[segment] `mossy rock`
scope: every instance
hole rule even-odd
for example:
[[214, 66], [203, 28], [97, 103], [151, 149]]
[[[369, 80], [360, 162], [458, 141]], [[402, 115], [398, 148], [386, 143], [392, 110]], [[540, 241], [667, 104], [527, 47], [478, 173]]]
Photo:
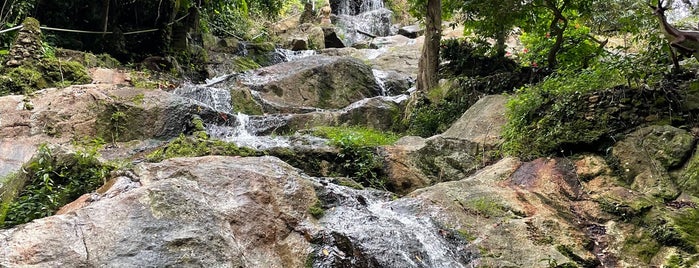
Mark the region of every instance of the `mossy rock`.
[[674, 174], [676, 182], [678, 186], [684, 193], [697, 197], [699, 197], [699, 145], [694, 150], [694, 154], [689, 160], [686, 164], [678, 173]]
[[[614, 87], [616, 88], [594, 90], [590, 92], [550, 93], [531, 90], [512, 99], [508, 104], [508, 123], [503, 134], [506, 139], [504, 149], [508, 154], [527, 158], [557, 154], [569, 155], [581, 151], [605, 150], [613, 142], [619, 139], [620, 134], [640, 125], [655, 122], [656, 124], [679, 123], [682, 116], [676, 112], [680, 110], [678, 101], [671, 101], [679, 99], [679, 92], [675, 91], [662, 92], [651, 89], [637, 89], [625, 87]], [[677, 161], [668, 158], [664, 164], [675, 165]]]
[[619, 164], [619, 173], [626, 183], [631, 184], [632, 189], [667, 200], [672, 200], [678, 196], [680, 192], [677, 186], [668, 171], [678, 166], [686, 159], [693, 148], [694, 138], [688, 131], [665, 125], [663, 126], [652, 126], [639, 129], [630, 134], [623, 140], [614, 145], [612, 153]]
[[20, 67], [4, 69], [2, 75], [0, 75], [0, 95], [15, 94], [28, 94], [37, 90], [48, 87], [49, 83], [38, 70], [24, 66], [20, 66]]
[[233, 107], [233, 111], [250, 115], [262, 115], [263, 113], [262, 107], [253, 97], [251, 91], [247, 88], [242, 88], [234, 87], [230, 89], [231, 99], [231, 106]]
[[167, 159], [177, 157], [195, 157], [209, 155], [244, 156], [261, 156], [262, 153], [246, 147], [239, 147], [233, 143], [224, 142], [219, 140], [209, 140], [206, 135], [188, 136], [183, 134], [162, 147], [155, 150], [147, 155], [147, 160], [153, 162], [158, 162]]
[[89, 84], [92, 80], [88, 73], [86, 68], [81, 63], [74, 61], [61, 61], [57, 59], [45, 59], [41, 61], [39, 66], [45, 78], [50, 81], [53, 86], [57, 84], [63, 86], [79, 84]]

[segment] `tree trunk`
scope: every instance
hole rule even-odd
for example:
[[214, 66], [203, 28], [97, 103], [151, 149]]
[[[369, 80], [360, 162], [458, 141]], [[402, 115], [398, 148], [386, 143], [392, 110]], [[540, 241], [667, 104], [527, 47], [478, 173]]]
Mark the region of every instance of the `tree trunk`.
[[425, 92], [430, 89], [438, 85], [438, 78], [437, 73], [439, 65], [439, 53], [441, 37], [441, 0], [428, 0], [427, 7], [427, 14], [425, 20], [426, 27], [425, 34], [425, 38], [418, 67], [417, 90]]

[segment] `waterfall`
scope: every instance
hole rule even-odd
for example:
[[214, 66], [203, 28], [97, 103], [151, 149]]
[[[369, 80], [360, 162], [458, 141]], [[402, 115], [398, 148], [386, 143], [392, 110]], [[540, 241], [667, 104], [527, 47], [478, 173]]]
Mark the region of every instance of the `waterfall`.
[[[312, 267], [343, 267], [343, 264], [352, 263], [364, 255], [371, 256], [379, 267], [472, 267], [478, 254], [477, 250], [469, 247], [468, 241], [449, 234], [444, 227], [440, 226], [428, 217], [421, 217], [415, 213], [418, 203], [409, 199], [391, 201], [390, 195], [385, 192], [373, 190], [358, 190], [321, 181], [322, 189], [318, 189], [319, 197], [329, 203], [325, 214], [319, 221], [326, 229], [320, 247], [331, 254], [317, 254]], [[349, 244], [353, 249], [347, 249]]]
[[174, 94], [196, 100], [218, 111], [229, 113], [232, 111], [230, 92], [226, 89], [222, 89], [205, 85], [186, 84], [174, 90]]
[[379, 9], [384, 8], [384, 4], [382, 0], [340, 0], [340, 2], [333, 5], [333, 13], [337, 15], [344, 15], [355, 16], [367, 12]]
[[387, 36], [391, 34], [392, 19], [392, 12], [385, 8], [382, 0], [336, 0], [331, 2], [331, 6], [333, 10], [332, 22], [338, 28], [338, 32], [343, 35], [343, 42], [347, 45], [355, 44], [361, 41], [371, 39], [367, 34], [378, 36]]

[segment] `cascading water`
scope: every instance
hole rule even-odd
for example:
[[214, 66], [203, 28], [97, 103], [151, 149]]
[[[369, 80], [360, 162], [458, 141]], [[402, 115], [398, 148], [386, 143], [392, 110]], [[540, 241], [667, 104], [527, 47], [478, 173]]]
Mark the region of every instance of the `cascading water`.
[[384, 4], [382, 0], [340, 0], [334, 5], [330, 5], [334, 8], [333, 13], [337, 15], [344, 15], [355, 16], [367, 12], [379, 9], [384, 8]]
[[473, 265], [478, 256], [477, 249], [470, 248], [467, 241], [435, 223], [429, 218], [416, 215], [416, 208], [419, 204], [407, 199], [391, 202], [391, 196], [385, 192], [373, 190], [358, 190], [321, 181], [322, 186], [317, 189], [319, 198], [325, 202], [327, 207], [325, 215], [318, 221], [326, 228], [320, 236], [321, 241], [315, 251], [313, 267], [469, 267]]
[[229, 90], [204, 85], [186, 84], [176, 89], [172, 93], [185, 97], [196, 100], [218, 111], [228, 113], [232, 110], [231, 103], [231, 96]]
[[382, 0], [335, 0], [330, 2], [333, 10], [333, 24], [337, 27], [339, 32], [344, 36], [343, 41], [347, 46], [372, 38], [368, 35], [379, 36], [386, 36], [392, 33], [391, 28], [392, 24], [391, 20], [392, 12], [385, 8]]

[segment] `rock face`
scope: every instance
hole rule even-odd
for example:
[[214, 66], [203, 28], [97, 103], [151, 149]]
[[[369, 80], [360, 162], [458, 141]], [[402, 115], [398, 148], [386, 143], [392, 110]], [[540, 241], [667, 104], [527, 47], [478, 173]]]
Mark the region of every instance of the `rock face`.
[[163, 91], [123, 87], [117, 88], [108, 84], [93, 84], [89, 85], [73, 86], [61, 89], [48, 89], [37, 92], [32, 97], [10, 96], [0, 97], [0, 147], [3, 151], [0, 155], [0, 177], [16, 170], [35, 153], [35, 148], [42, 143], [64, 144], [86, 138], [99, 138], [107, 142], [115, 142], [158, 137], [164, 139], [171, 138], [193, 129], [191, 121], [194, 117], [199, 117], [208, 123], [223, 123], [234, 118], [213, 109], [201, 103]]
[[1, 264], [12, 266], [36, 265], [41, 266], [204, 266], [227, 267], [303, 267], [310, 245], [306, 238], [313, 230], [308, 210], [317, 200], [310, 182], [290, 166], [275, 158], [268, 157], [254, 158], [206, 157], [195, 159], [189, 158], [173, 159], [155, 164], [141, 164], [135, 168], [133, 181], [141, 185], [112, 196], [105, 195], [88, 205], [70, 213], [41, 219], [15, 228], [0, 231], [4, 238], [0, 242], [4, 255]]
[[316, 108], [329, 109], [337, 109], [345, 107], [352, 103], [368, 97], [376, 96], [380, 93], [379, 88], [370, 67], [355, 59], [319, 56], [311, 56], [291, 62], [287, 62], [256, 70], [241, 78], [241, 82], [259, 93], [259, 97], [266, 112], [293, 113], [312, 111]]
[[622, 141], [616, 144], [613, 149], [613, 154], [618, 161], [623, 173], [623, 178], [637, 191], [668, 200], [676, 199], [680, 192], [667, 170], [678, 167], [688, 156], [693, 149], [694, 139], [690, 132], [669, 126], [650, 126], [638, 130], [629, 135]]

